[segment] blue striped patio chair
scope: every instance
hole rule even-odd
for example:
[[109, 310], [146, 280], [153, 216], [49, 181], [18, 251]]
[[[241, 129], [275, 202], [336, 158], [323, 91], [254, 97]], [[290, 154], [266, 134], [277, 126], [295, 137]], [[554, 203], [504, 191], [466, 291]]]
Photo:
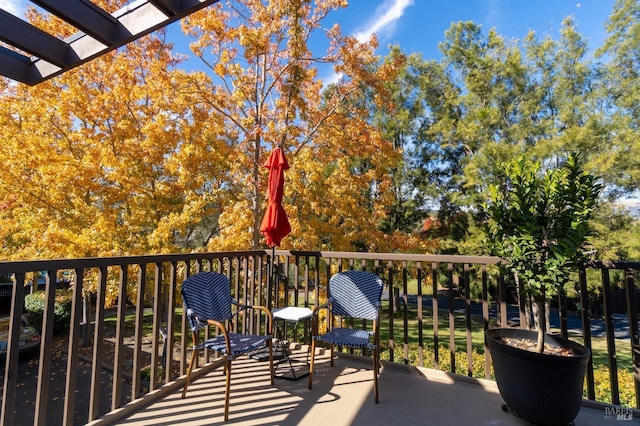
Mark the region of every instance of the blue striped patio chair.
[[[193, 343], [192, 354], [181, 398], [185, 398], [192, 371], [201, 350], [209, 350], [217, 352], [223, 356], [226, 379], [225, 394], [224, 421], [228, 421], [231, 369], [231, 361], [236, 357], [261, 348], [265, 346], [268, 348], [271, 386], [274, 382], [272, 336], [273, 319], [271, 313], [266, 307], [242, 305], [231, 298], [231, 287], [229, 279], [225, 275], [214, 272], [201, 272], [188, 277], [182, 285], [181, 291], [184, 307], [191, 327]], [[266, 316], [266, 335], [240, 334], [229, 331], [228, 326], [229, 321], [242, 311], [251, 309], [263, 311]], [[200, 342], [200, 330], [208, 326], [216, 326], [219, 332], [217, 336]]]
[[[312, 334], [310, 371], [308, 384], [308, 388], [312, 389], [315, 355], [315, 349], [318, 342], [324, 342], [330, 345], [331, 353], [331, 366], [333, 366], [333, 349], [335, 345], [344, 347], [366, 349], [371, 351], [373, 360], [374, 386], [374, 402], [378, 403], [379, 344], [379, 317], [383, 284], [380, 278], [371, 272], [361, 271], [346, 271], [338, 273], [331, 277], [329, 284], [329, 297], [326, 304], [316, 307], [312, 321]], [[345, 327], [348, 318], [369, 320], [373, 321], [371, 331]], [[324, 334], [318, 334], [319, 311], [323, 309], [328, 309], [327, 319], [328, 331]], [[340, 317], [340, 326], [330, 327], [334, 322], [335, 317]]]

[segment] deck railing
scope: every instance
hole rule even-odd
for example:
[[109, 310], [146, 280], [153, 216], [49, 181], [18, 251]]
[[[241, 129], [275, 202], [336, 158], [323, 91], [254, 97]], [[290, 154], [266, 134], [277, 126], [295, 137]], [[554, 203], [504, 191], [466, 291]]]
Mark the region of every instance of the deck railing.
[[[496, 257], [337, 252], [259, 250], [242, 252], [203, 253], [13, 262], [0, 262], [0, 274], [13, 274], [15, 282], [12, 298], [0, 422], [4, 425], [14, 424], [17, 418], [33, 418], [33, 424], [48, 424], [56, 412], [61, 417], [53, 422], [69, 425], [91, 421], [176, 379], [185, 373], [190, 344], [186, 318], [182, 312], [179, 291], [181, 282], [188, 276], [201, 270], [214, 270], [227, 274], [231, 280], [233, 296], [240, 302], [264, 305], [273, 308], [290, 305], [311, 306], [324, 299], [330, 276], [341, 269], [363, 269], [376, 272], [385, 282], [383, 360], [430, 366], [468, 375], [477, 375], [473, 361], [478, 352], [483, 359], [485, 377], [491, 378], [490, 357], [478, 332], [495, 325], [527, 324], [527, 301], [499, 274]], [[595, 276], [602, 291], [602, 311], [596, 303], [597, 314], [604, 323], [611, 403], [621, 404], [616, 349], [629, 344], [634, 371], [635, 408], [640, 407], [640, 352], [636, 291], [636, 277], [640, 262], [590, 262], [581, 269], [575, 287], [577, 299], [559, 301], [557, 308], [558, 331], [592, 347], [591, 319], [593, 301], [589, 289]], [[24, 286], [32, 276], [44, 276], [45, 309], [42, 324], [35, 324], [41, 331], [42, 340], [37, 360], [37, 375], [32, 405], [24, 404], [19, 393], [32, 378], [19, 376], [19, 332], [26, 288], [35, 289], [41, 286]], [[69, 278], [72, 295], [72, 311], [68, 332], [54, 332], [55, 289], [60, 277]], [[614, 321], [616, 306], [611, 277], [624, 294], [628, 340], [615, 339]], [[256, 329], [263, 325], [263, 317], [241, 317], [233, 327]], [[586, 380], [587, 398], [596, 400], [593, 364], [590, 364]], [[582, 308], [578, 310], [581, 334], [567, 324], [576, 300]], [[65, 364], [63, 383], [53, 381], [51, 365]], [[460, 352], [466, 353], [466, 365], [456, 365]], [[85, 404], [76, 403], [77, 394], [87, 396]], [[441, 357], [439, 347], [448, 348], [447, 360]], [[91, 380], [79, 380], [86, 371]], [[113, 306], [105, 306], [108, 299], [116, 300]], [[63, 351], [54, 350], [63, 341]], [[63, 402], [59, 412], [52, 407]]]

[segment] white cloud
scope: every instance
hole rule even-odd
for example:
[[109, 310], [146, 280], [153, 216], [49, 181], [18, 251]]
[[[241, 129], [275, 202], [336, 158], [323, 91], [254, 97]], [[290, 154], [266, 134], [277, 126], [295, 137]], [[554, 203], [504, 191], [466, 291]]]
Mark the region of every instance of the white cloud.
[[16, 16], [21, 17], [23, 16], [26, 9], [26, 1], [16, 0], [0, 0], [0, 8]]
[[389, 31], [393, 32], [395, 24], [402, 16], [407, 8], [413, 5], [413, 0], [387, 0], [380, 6], [377, 9], [373, 19], [362, 29], [354, 34], [361, 43], [369, 39], [373, 33], [378, 33], [384, 31]]
[[501, 0], [489, 0], [482, 4], [486, 7], [486, 12], [484, 18], [484, 22], [487, 29], [498, 25], [503, 22], [505, 18], [505, 14], [503, 5]]
[[[368, 40], [373, 33], [379, 34], [381, 32], [385, 32], [390, 36], [395, 29], [395, 24], [402, 16], [407, 8], [415, 3], [413, 0], [385, 0], [377, 9], [372, 19], [361, 29], [353, 34], [359, 42], [364, 42]], [[338, 82], [342, 78], [341, 74], [333, 73], [323, 80], [325, 87]]]
[[343, 75], [344, 74], [340, 73], [331, 72], [327, 77], [322, 79], [323, 85], [324, 89], [325, 88], [332, 84], [335, 84], [339, 82]]

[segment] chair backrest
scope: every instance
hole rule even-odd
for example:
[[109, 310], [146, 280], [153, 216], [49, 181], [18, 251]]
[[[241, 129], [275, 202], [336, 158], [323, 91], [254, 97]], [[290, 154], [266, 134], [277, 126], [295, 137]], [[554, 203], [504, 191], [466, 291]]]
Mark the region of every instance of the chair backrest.
[[205, 325], [201, 322], [210, 319], [218, 321], [225, 321], [232, 318], [231, 303], [232, 305], [230, 281], [227, 276], [216, 272], [199, 272], [187, 278], [182, 284], [181, 291], [184, 307], [188, 315], [192, 330], [195, 330]]
[[382, 280], [376, 275], [370, 272], [352, 270], [340, 272], [332, 276], [329, 283], [329, 293], [333, 314], [342, 316], [372, 320], [377, 318], [383, 286]]

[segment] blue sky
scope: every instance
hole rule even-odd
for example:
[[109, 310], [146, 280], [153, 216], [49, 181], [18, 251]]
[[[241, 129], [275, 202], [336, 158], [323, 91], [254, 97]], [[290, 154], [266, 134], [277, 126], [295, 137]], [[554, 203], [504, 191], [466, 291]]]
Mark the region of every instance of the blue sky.
[[[365, 37], [375, 31], [380, 41], [380, 55], [386, 54], [388, 44], [399, 44], [406, 53], [420, 52], [424, 59], [437, 59], [441, 57], [437, 44], [444, 39], [444, 32], [452, 22], [471, 20], [481, 25], [485, 34], [491, 28], [495, 28], [503, 37], [521, 39], [532, 29], [541, 37], [548, 34], [557, 39], [563, 17], [574, 15], [579, 25], [578, 29], [589, 41], [591, 51], [602, 45], [605, 35], [604, 24], [616, 0], [349, 0], [349, 6], [328, 16], [324, 26], [329, 27], [336, 22], [340, 24], [344, 33]], [[178, 23], [169, 26], [169, 39], [180, 53], [189, 54], [188, 46], [181, 34]], [[19, 16], [23, 14], [28, 2], [24, 0], [0, 0], [0, 7]]]
[[[388, 51], [388, 45], [399, 44], [406, 53], [420, 53], [424, 59], [441, 59], [441, 54], [437, 46], [444, 38], [444, 33], [453, 22], [470, 20], [481, 26], [485, 34], [493, 27], [505, 38], [523, 39], [530, 30], [534, 30], [541, 38], [546, 35], [559, 39], [559, 29], [564, 18], [572, 14], [578, 23], [578, 30], [588, 39], [590, 49], [594, 50], [602, 44], [606, 35], [604, 25], [616, 0], [430, 0], [349, 0], [349, 6], [327, 16], [323, 26], [330, 27], [335, 23], [339, 23], [344, 33], [354, 35], [361, 39], [369, 37], [375, 31], [380, 41], [379, 55], [385, 55]], [[178, 22], [169, 27], [169, 41], [175, 43], [175, 51], [189, 55], [188, 43], [182, 39]], [[335, 78], [331, 73], [324, 75], [320, 74], [325, 83]], [[181, 66], [187, 69], [191, 68], [188, 63]], [[197, 59], [190, 63], [198, 66]]]
[[[352, 34], [367, 34], [375, 27], [384, 54], [389, 44], [399, 44], [406, 53], [421, 52], [424, 59], [439, 59], [441, 55], [437, 47], [438, 43], [443, 40], [445, 31], [452, 22], [471, 20], [481, 25], [485, 34], [492, 28], [496, 28], [497, 32], [507, 38], [523, 38], [529, 30], [533, 30], [541, 36], [548, 34], [557, 39], [562, 21], [566, 16], [573, 15], [579, 24], [578, 29], [589, 40], [592, 50], [601, 45], [605, 36], [604, 23], [611, 11], [615, 1], [611, 0], [378, 0], [351, 0], [348, 7], [328, 18], [341, 24], [344, 32]], [[386, 15], [394, 18], [385, 20]], [[379, 25], [382, 20], [385, 24]]]

